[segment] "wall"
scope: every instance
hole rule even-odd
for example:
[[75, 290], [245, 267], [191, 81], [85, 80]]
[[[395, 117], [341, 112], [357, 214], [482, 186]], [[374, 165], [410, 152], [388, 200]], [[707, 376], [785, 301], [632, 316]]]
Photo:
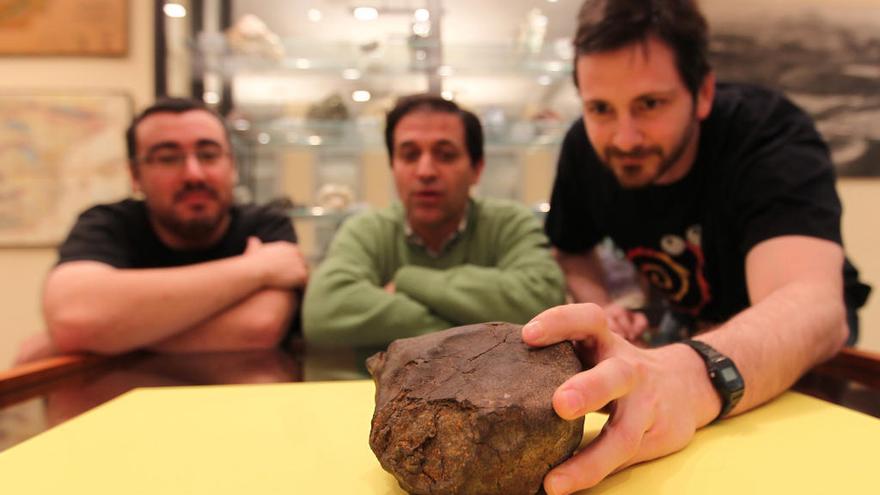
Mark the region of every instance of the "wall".
[[860, 321], [861, 335], [858, 347], [880, 352], [880, 250], [880, 229], [878, 229], [878, 218], [876, 213], [880, 196], [880, 179], [851, 179], [839, 179], [838, 188], [844, 208], [842, 227], [842, 233], [848, 256], [860, 271], [862, 280], [874, 287], [866, 305], [860, 312]]
[[[126, 57], [112, 58], [59, 57], [0, 57], [0, 91], [46, 90], [51, 92], [90, 90], [124, 91], [130, 94], [137, 109], [151, 102], [154, 96], [153, 75], [153, 1], [129, 1], [129, 51]], [[55, 255], [54, 249], [6, 249], [0, 249], [0, 343], [0, 369], [6, 368], [13, 358], [20, 342], [26, 335], [42, 330], [39, 301], [40, 288], [48, 268], [54, 263]]]

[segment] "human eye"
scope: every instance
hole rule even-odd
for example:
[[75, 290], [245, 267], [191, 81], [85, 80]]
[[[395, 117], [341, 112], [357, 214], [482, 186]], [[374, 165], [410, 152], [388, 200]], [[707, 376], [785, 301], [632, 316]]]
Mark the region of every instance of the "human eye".
[[215, 147], [207, 147], [203, 148], [200, 148], [195, 151], [195, 155], [198, 161], [202, 164], [210, 165], [215, 163], [222, 157], [223, 153], [222, 149]]
[[147, 157], [147, 163], [155, 163], [164, 167], [173, 167], [185, 161], [185, 155], [182, 151], [168, 150], [154, 152], [154, 153]]
[[458, 159], [461, 155], [460, 151], [454, 147], [450, 146], [441, 146], [434, 150], [434, 156], [439, 162], [448, 163], [453, 162]]
[[666, 103], [666, 99], [655, 97], [645, 97], [638, 100], [636, 104], [636, 112], [650, 112], [658, 109]]
[[606, 102], [598, 101], [590, 101], [585, 104], [584, 110], [587, 115], [596, 118], [608, 118], [612, 116], [613, 112], [610, 106]]
[[396, 156], [401, 162], [409, 164], [414, 163], [418, 161], [421, 154], [419, 149], [412, 147], [407, 146], [400, 149], [396, 152]]

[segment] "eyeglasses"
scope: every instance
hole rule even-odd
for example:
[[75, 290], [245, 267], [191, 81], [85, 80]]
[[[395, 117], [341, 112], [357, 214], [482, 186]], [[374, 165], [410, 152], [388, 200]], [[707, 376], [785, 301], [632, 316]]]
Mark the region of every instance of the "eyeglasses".
[[189, 155], [192, 154], [196, 159], [200, 166], [205, 167], [213, 166], [221, 162], [230, 153], [219, 147], [205, 147], [189, 152], [179, 149], [157, 149], [137, 161], [144, 163], [157, 166], [166, 169], [181, 169], [185, 167]]

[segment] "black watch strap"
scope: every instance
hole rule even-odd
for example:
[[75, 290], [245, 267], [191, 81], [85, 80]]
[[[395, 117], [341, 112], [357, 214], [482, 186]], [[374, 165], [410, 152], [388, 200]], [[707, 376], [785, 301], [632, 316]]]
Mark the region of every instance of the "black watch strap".
[[721, 399], [721, 410], [715, 421], [724, 417], [736, 406], [743, 394], [745, 385], [744, 381], [736, 366], [730, 358], [719, 352], [704, 342], [696, 340], [683, 340], [682, 343], [687, 345], [696, 351], [704, 361], [711, 381]]

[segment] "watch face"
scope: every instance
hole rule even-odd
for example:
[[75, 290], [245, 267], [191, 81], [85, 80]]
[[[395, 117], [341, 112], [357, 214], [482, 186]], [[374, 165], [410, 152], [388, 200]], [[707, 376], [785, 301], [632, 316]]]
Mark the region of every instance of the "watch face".
[[733, 382], [738, 380], [738, 374], [730, 367], [726, 366], [722, 368], [721, 367], [720, 372], [721, 376], [725, 382]]

